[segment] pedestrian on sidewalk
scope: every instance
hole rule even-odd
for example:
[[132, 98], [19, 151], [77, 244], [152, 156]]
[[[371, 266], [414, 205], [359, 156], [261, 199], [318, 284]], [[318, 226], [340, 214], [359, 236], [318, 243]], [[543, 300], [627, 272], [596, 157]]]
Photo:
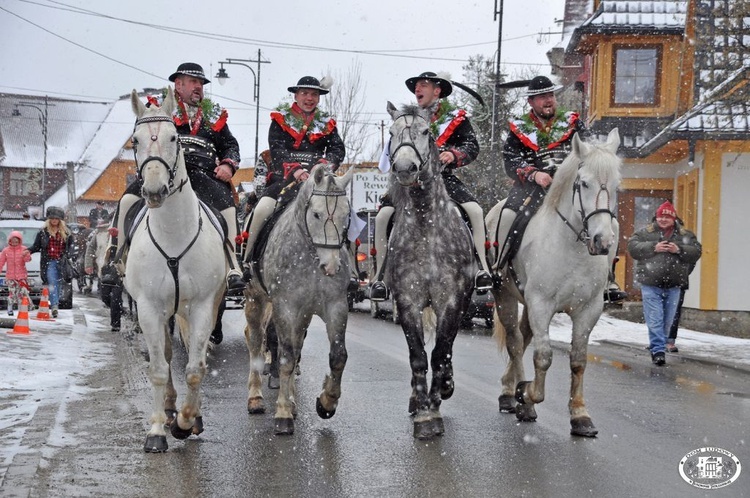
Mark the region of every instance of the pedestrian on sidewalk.
[[7, 312], [9, 316], [13, 316], [14, 302], [16, 303], [16, 307], [20, 309], [22, 297], [26, 296], [30, 304], [32, 302], [29, 296], [28, 273], [26, 267], [26, 263], [30, 261], [31, 257], [23, 243], [22, 233], [19, 231], [11, 231], [7, 240], [7, 246], [0, 253], [0, 272], [7, 265], [5, 280], [6, 286], [8, 287]]
[[649, 338], [649, 347], [653, 363], [660, 366], [665, 364], [665, 352], [668, 334], [677, 310], [681, 289], [688, 285], [691, 268], [701, 256], [702, 248], [695, 235], [676, 222], [677, 214], [673, 205], [668, 200], [657, 208], [654, 220], [651, 224], [633, 234], [628, 243], [627, 250], [636, 262], [635, 279], [641, 286], [644, 319], [648, 328]]

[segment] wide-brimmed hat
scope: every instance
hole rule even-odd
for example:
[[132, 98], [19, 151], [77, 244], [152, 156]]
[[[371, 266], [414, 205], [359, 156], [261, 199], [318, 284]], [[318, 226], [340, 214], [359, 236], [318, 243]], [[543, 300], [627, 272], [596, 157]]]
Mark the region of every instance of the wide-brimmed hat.
[[174, 82], [179, 75], [185, 75], [194, 77], [202, 80], [203, 85], [210, 83], [210, 81], [205, 76], [203, 68], [199, 64], [190, 62], [186, 62], [179, 65], [176, 71], [169, 77], [169, 81]]
[[436, 73], [427, 71], [429, 72], [424, 72], [417, 76], [407, 79], [405, 83], [408, 89], [414, 94], [417, 82], [421, 80], [427, 80], [433, 82], [441, 88], [441, 93], [440, 97], [443, 98], [447, 97], [453, 92], [453, 84], [447, 79], [440, 77]]
[[47, 208], [46, 213], [46, 218], [49, 219], [60, 219], [60, 220], [64, 219], [65, 215], [64, 211], [60, 208], [55, 206], [52, 206]]
[[526, 93], [526, 97], [532, 97], [534, 96], [557, 91], [563, 88], [563, 86], [553, 84], [551, 80], [544, 76], [538, 76], [529, 81]]
[[323, 82], [312, 76], [304, 76], [299, 79], [296, 85], [288, 87], [288, 91], [292, 93], [296, 93], [300, 89], [304, 88], [311, 89], [315, 89], [319, 91], [321, 96], [322, 95], [328, 94], [331, 86], [328, 82], [326, 78], [323, 78]]

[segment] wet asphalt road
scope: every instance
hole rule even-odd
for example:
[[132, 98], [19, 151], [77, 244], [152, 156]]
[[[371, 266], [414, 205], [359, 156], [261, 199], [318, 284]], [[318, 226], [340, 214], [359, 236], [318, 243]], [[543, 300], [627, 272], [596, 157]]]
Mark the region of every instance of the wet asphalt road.
[[[547, 381], [547, 398], [538, 408], [538, 422], [518, 424], [514, 415], [498, 413], [499, 378], [505, 363], [485, 329], [477, 325], [477, 335], [463, 331], [454, 348], [456, 394], [441, 405], [447, 434], [428, 442], [414, 440], [407, 404], [411, 388], [405, 340], [399, 327], [361, 312], [350, 313], [347, 342], [349, 356], [338, 413], [330, 420], [319, 419], [314, 409], [327, 368], [327, 343], [322, 322], [314, 319], [302, 355], [301, 376], [297, 377], [298, 411], [294, 436], [273, 436], [273, 413], [276, 391], [264, 389], [268, 411], [264, 416], [246, 414], [248, 360], [242, 329], [245, 320], [240, 310], [225, 314], [225, 341], [210, 354], [210, 373], [204, 381], [204, 434], [181, 442], [168, 435], [170, 450], [165, 454], [146, 454], [142, 451], [151, 399], [142, 337], [128, 333], [112, 334], [116, 353], [113, 363], [88, 380], [89, 393], [68, 403], [65, 411], [56, 415], [49, 438], [56, 438], [55, 450], [45, 450], [29, 496], [207, 496], [226, 497], [263, 496], [282, 497], [551, 496], [750, 496], [750, 470], [725, 490], [701, 491], [686, 484], [677, 472], [680, 459], [691, 450], [709, 445], [727, 449], [749, 466], [750, 390], [748, 374], [723, 367], [679, 360], [679, 355], [671, 355], [666, 368], [652, 366], [648, 352], [612, 345], [592, 346], [585, 386], [587, 405], [600, 434], [596, 439], [570, 437], [567, 410], [569, 372], [565, 350], [557, 347]], [[184, 353], [178, 348], [173, 361], [177, 390], [184, 394]], [[527, 376], [533, 371], [527, 358]]]

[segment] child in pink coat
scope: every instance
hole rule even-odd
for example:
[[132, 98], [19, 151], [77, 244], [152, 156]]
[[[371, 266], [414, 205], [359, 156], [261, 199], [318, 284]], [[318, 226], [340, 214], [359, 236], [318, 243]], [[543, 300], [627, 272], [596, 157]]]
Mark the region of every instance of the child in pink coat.
[[13, 301], [15, 301], [20, 308], [22, 295], [25, 295], [30, 302], [28, 290], [29, 288], [27, 280], [28, 274], [25, 263], [31, 261], [31, 256], [23, 245], [22, 234], [18, 231], [12, 231], [8, 237], [8, 246], [0, 252], [0, 271], [7, 265], [5, 281], [9, 291], [7, 303], [7, 309], [9, 317], [13, 315]]

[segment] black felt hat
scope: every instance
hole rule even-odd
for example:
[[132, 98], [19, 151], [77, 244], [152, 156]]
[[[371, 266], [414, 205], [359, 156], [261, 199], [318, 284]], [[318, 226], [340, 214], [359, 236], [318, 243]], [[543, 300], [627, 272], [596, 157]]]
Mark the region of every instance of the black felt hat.
[[299, 79], [296, 85], [288, 87], [288, 91], [292, 93], [296, 93], [300, 89], [305, 88], [318, 90], [322, 96], [329, 93], [330, 85], [325, 86], [325, 77], [323, 84], [316, 78], [312, 76], [304, 76]]
[[553, 84], [551, 80], [544, 76], [537, 76], [530, 81], [526, 92], [526, 96], [529, 97], [557, 91], [563, 88], [563, 86]]
[[60, 208], [55, 206], [51, 206], [47, 208], [46, 213], [46, 218], [49, 219], [54, 218], [59, 219], [61, 220], [65, 218], [65, 214], [63, 210]]
[[211, 82], [205, 76], [203, 68], [199, 64], [190, 62], [186, 62], [179, 65], [176, 71], [169, 77], [169, 81], [174, 82], [179, 75], [185, 75], [194, 77], [202, 80], [204, 85]]
[[407, 79], [405, 83], [408, 89], [414, 94], [417, 82], [423, 80], [427, 80], [433, 82], [441, 88], [441, 93], [440, 98], [448, 97], [453, 92], [453, 84], [447, 79], [440, 77], [436, 73], [427, 71], [429, 72], [424, 72], [417, 76]]

